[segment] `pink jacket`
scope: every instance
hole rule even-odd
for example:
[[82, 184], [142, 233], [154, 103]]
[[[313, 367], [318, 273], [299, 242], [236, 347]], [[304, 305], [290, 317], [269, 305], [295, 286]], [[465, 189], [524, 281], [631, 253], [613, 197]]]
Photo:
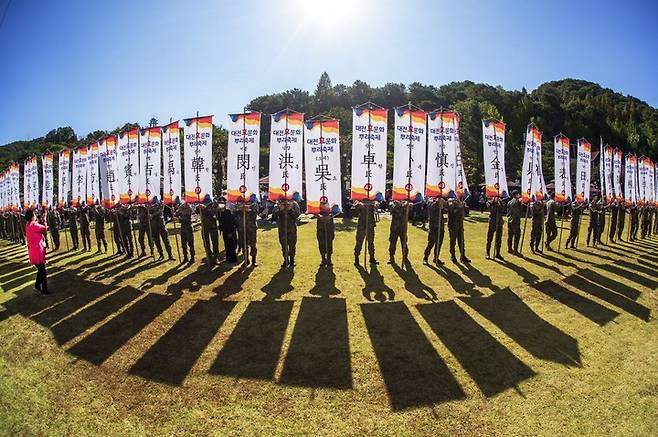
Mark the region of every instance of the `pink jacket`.
[[26, 239], [29, 258], [30, 263], [34, 265], [39, 264], [45, 264], [46, 262], [45, 237], [46, 239], [47, 226], [46, 226], [35, 221], [32, 221], [26, 224]]

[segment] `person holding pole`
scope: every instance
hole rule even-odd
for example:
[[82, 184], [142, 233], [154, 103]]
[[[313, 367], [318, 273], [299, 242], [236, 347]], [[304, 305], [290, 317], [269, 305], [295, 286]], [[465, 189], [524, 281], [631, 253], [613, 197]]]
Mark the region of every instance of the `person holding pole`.
[[551, 193], [545, 207], [546, 211], [545, 225], [546, 235], [545, 248], [546, 246], [547, 251], [552, 251], [551, 244], [558, 236], [557, 222], [556, 221], [557, 204], [554, 198], [554, 193]]
[[533, 201], [530, 207], [531, 208], [532, 222], [530, 244], [531, 250], [533, 253], [542, 252], [541, 243], [543, 236], [543, 230], [545, 214], [545, 210], [544, 203], [540, 200], [536, 200], [533, 195]]
[[582, 214], [585, 208], [585, 203], [572, 202], [571, 207], [571, 211], [570, 232], [568, 237], [566, 241], [565, 248], [575, 249], [578, 239], [578, 235], [580, 228], [580, 223]]
[[354, 206], [358, 219], [357, 223], [356, 242], [354, 253], [354, 265], [360, 265], [359, 259], [362, 248], [364, 244], [364, 240], [367, 240], [367, 251], [369, 255], [369, 262], [374, 265], [379, 264], [375, 257], [375, 253], [374, 240], [376, 223], [375, 216], [375, 209], [378, 202], [367, 200], [362, 201], [355, 201]]
[[429, 262], [429, 256], [434, 248], [433, 262], [438, 265], [442, 265], [445, 263], [439, 259], [439, 256], [445, 233], [445, 222], [446, 200], [442, 197], [437, 197], [429, 200], [428, 211], [429, 220], [428, 241], [424, 253], [423, 263], [428, 266]]
[[84, 251], [91, 251], [90, 225], [88, 210], [89, 210], [89, 207], [85, 205], [79, 205], [79, 213], [80, 231], [82, 239]]
[[470, 263], [470, 259], [467, 258], [465, 254], [464, 231], [464, 217], [465, 215], [464, 204], [462, 200], [457, 198], [453, 198], [448, 201], [448, 224], [450, 239], [450, 247], [451, 259], [453, 263], [457, 262], [455, 247], [455, 243], [458, 244], [460, 252], [460, 261], [464, 263]]
[[334, 214], [327, 200], [322, 200], [320, 203], [320, 211], [317, 217], [316, 237], [322, 260], [320, 266], [321, 267], [331, 267], [332, 265], [333, 242], [335, 237]]
[[197, 210], [202, 222], [202, 238], [204, 242], [204, 247], [208, 248], [210, 258], [209, 262], [213, 265], [217, 263], [217, 259], [219, 255], [219, 244], [218, 221], [218, 204], [207, 193], [203, 200], [203, 203], [198, 205]]
[[147, 236], [148, 240], [149, 248], [153, 257], [153, 244], [151, 232], [149, 232], [149, 216], [147, 206], [140, 203], [137, 207], [138, 229], [138, 239], [141, 250], [139, 257], [143, 257], [146, 256], [145, 245], [144, 237]]
[[101, 253], [101, 247], [103, 247], [106, 254], [107, 252], [107, 243], [105, 235], [105, 218], [106, 216], [104, 208], [100, 205], [98, 205], [92, 210], [94, 214], [95, 228], [95, 235], [97, 243], [97, 253]]
[[625, 227], [626, 215], [626, 207], [623, 200], [619, 203], [617, 211], [618, 218], [617, 231], [617, 240], [622, 242], [623, 232]]
[[162, 261], [164, 259], [162, 245], [164, 244], [168, 257], [169, 262], [175, 260], [172, 253], [172, 249], [169, 241], [169, 237], [164, 220], [164, 207], [156, 195], [154, 196], [151, 202], [147, 207], [148, 214], [150, 222], [149, 224], [153, 239], [159, 255], [158, 261]]
[[288, 200], [282, 199], [277, 202], [273, 212], [272, 218], [277, 221], [279, 242], [281, 246], [283, 259], [282, 268], [291, 267], [292, 269], [295, 265], [295, 254], [297, 238], [297, 218], [301, 215], [299, 204], [294, 200]]
[[236, 222], [233, 213], [226, 207], [226, 199], [220, 196], [218, 207], [218, 215], [219, 227], [224, 244], [225, 252], [225, 259], [227, 263], [237, 263], [237, 250], [238, 242]]
[[46, 216], [47, 220], [47, 224], [53, 241], [53, 249], [54, 251], [58, 250], [60, 245], [59, 224], [59, 213], [56, 209], [52, 209]]
[[608, 238], [611, 243], [615, 243], [615, 237], [617, 233], [619, 210], [620, 206], [614, 197], [610, 205], [611, 216], [610, 217], [610, 226]]
[[600, 227], [599, 223], [602, 210], [602, 207], [600, 202], [598, 196], [594, 196], [591, 203], [589, 207], [590, 217], [590, 221], [588, 229], [587, 238], [587, 246], [589, 246], [591, 242], [595, 248], [596, 246], [600, 239], [599, 240], [598, 234]]
[[119, 205], [117, 208], [117, 218], [119, 225], [119, 231], [122, 241], [122, 245], [125, 251], [126, 257], [128, 259], [132, 258], [134, 253], [134, 248], [131, 230], [132, 226], [130, 205]]
[[251, 256], [251, 266], [257, 267], [256, 259], [257, 255], [257, 225], [258, 203], [247, 200], [243, 202], [241, 198], [238, 202], [236, 210], [238, 225], [238, 230], [239, 242], [242, 247], [245, 267], [249, 265], [249, 256]]
[[508, 237], [507, 239], [508, 253], [518, 255], [520, 255], [519, 250], [519, 245], [521, 234], [521, 226], [522, 204], [520, 200], [520, 195], [518, 190], [514, 190], [512, 193], [512, 198], [508, 203], [507, 207], [508, 225]]
[[[194, 240], [192, 222], [192, 209], [188, 202], [183, 203], [175, 210], [174, 215], [175, 219], [180, 223], [180, 232], [183, 255], [182, 263], [186, 263], [193, 264], [195, 260], [195, 255]], [[190, 256], [188, 262], [188, 250]]]
[[492, 259], [490, 254], [492, 242], [495, 236], [494, 258], [500, 260], [504, 260], [500, 253], [503, 229], [504, 206], [500, 197], [496, 196], [488, 199], [487, 202], [487, 207], [490, 213], [489, 217], [488, 226], [486, 248], [486, 260]]
[[397, 243], [397, 240], [400, 240], [403, 263], [407, 260], [408, 252], [408, 248], [406, 234], [407, 224], [409, 220], [410, 209], [408, 200], [394, 200], [390, 207], [391, 219], [389, 241], [389, 259], [388, 264], [395, 264], [395, 255]]

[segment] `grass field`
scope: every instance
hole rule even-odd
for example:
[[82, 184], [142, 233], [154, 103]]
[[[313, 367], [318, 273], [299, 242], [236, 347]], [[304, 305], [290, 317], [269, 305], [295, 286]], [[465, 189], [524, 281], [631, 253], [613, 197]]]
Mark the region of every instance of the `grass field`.
[[[526, 242], [523, 259], [507, 255], [504, 262], [484, 260], [486, 216], [474, 213], [466, 221], [466, 246], [471, 266], [451, 264], [446, 241], [442, 250], [445, 268], [421, 265], [427, 231], [410, 227], [410, 266], [387, 266], [388, 220], [377, 226], [376, 251], [381, 264], [375, 269], [353, 267], [354, 224], [338, 224], [333, 272], [320, 268], [313, 221], [300, 225], [297, 264], [294, 272], [279, 269], [281, 259], [275, 227], [258, 231], [259, 267], [243, 269], [238, 266], [208, 268], [199, 261], [191, 267], [146, 259], [128, 261], [114, 256], [58, 252], [49, 256], [50, 297], [40, 297], [32, 291], [34, 269], [27, 264], [25, 248], [3, 243], [0, 250], [0, 435], [142, 435], [235, 434], [258, 435], [301, 434], [334, 435], [658, 435], [658, 294], [658, 237], [630, 244], [625, 242], [592, 249], [585, 247], [583, 223], [579, 249], [530, 256]], [[197, 232], [197, 254], [204, 252]]]

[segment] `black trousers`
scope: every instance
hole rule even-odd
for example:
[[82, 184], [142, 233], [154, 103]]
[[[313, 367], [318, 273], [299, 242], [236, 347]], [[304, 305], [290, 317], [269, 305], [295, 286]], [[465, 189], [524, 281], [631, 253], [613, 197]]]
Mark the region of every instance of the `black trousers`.
[[35, 288], [36, 288], [43, 293], [48, 293], [47, 286], [47, 276], [45, 264], [36, 264], [35, 266], [37, 270], [36, 280], [35, 284]]

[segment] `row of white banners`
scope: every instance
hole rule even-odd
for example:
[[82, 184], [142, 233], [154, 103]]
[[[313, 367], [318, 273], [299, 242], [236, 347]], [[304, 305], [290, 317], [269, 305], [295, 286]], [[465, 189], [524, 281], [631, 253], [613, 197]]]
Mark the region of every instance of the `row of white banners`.
[[[65, 150], [59, 153], [57, 202], [59, 206], [86, 204], [112, 207], [119, 204], [150, 202], [156, 196], [169, 205], [178, 198], [187, 202], [201, 202], [212, 194], [212, 116], [187, 119], [183, 122], [184, 171], [185, 187], [182, 193], [179, 121], [166, 126], [130, 130], [75, 150]], [[304, 114], [287, 110], [271, 115], [269, 178], [269, 199], [302, 199], [302, 169], [305, 169], [307, 209], [308, 213], [317, 213], [323, 207], [339, 210], [341, 202], [341, 161], [338, 120], [321, 118], [304, 121]], [[417, 200], [423, 197], [462, 197], [468, 188], [461, 157], [459, 137], [459, 115], [452, 111], [425, 112], [408, 106], [394, 109], [394, 161], [392, 199], [397, 200]], [[383, 200], [386, 188], [387, 110], [370, 105], [353, 108], [351, 200]], [[229, 202], [254, 201], [259, 190], [259, 169], [261, 113], [253, 112], [228, 116], [227, 194]], [[621, 189], [622, 151], [601, 145], [601, 183], [606, 200], [625, 200], [627, 204], [653, 202], [658, 198], [658, 174], [651, 159], [628, 155], [625, 164], [625, 188]], [[491, 198], [509, 196], [505, 167], [505, 124], [496, 120], [483, 120], [483, 137], [486, 195]], [[527, 128], [521, 186], [523, 202], [542, 199], [548, 194], [542, 169], [542, 133], [532, 124]], [[561, 134], [555, 137], [555, 198], [562, 202], [572, 200], [569, 139]], [[584, 140], [578, 140], [575, 191], [575, 201], [582, 202], [590, 200], [591, 144]], [[0, 206], [2, 210], [17, 209], [20, 201], [18, 192], [19, 166], [14, 163], [0, 177]], [[39, 201], [39, 177], [36, 157], [30, 157], [24, 163], [24, 207], [34, 207]], [[53, 198], [53, 155], [47, 152], [42, 158], [41, 205], [50, 206]]]

